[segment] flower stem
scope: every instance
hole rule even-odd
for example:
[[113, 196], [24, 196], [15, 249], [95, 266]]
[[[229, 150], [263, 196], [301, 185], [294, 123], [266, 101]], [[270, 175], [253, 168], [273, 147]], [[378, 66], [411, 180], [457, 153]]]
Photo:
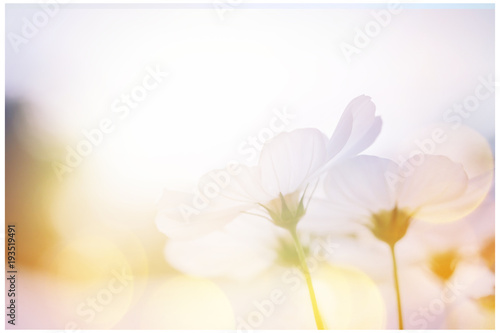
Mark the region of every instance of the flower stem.
[[399, 284], [398, 273], [396, 258], [395, 253], [395, 244], [391, 244], [393, 245], [390, 245], [391, 252], [393, 265], [394, 285], [396, 293], [397, 299], [398, 317], [399, 329], [403, 331], [403, 322], [402, 311], [401, 300]]
[[295, 229], [290, 230], [290, 231], [293, 238], [296, 249], [298, 255], [302, 270], [306, 279], [312, 305], [314, 315], [316, 324], [318, 330], [324, 330], [325, 326], [321, 317], [317, 303], [315, 294], [309, 269], [307, 265], [305, 255], [302, 247], [299, 240]]

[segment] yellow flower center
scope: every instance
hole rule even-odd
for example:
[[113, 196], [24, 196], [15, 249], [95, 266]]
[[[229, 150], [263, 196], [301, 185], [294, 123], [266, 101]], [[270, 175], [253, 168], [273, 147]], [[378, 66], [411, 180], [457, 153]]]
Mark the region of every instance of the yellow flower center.
[[392, 246], [394, 246], [406, 233], [412, 218], [412, 214], [408, 210], [399, 208], [397, 206], [390, 210], [382, 210], [377, 213], [373, 213], [371, 217], [371, 224], [369, 227], [374, 235], [380, 240]]
[[495, 239], [494, 237], [490, 239], [489, 239], [483, 247], [480, 253], [481, 257], [483, 258], [489, 269], [491, 271], [495, 274]]
[[478, 302], [483, 308], [493, 312], [495, 311], [495, 296], [494, 294], [492, 295], [485, 296], [478, 299], [477, 300]]
[[438, 277], [444, 281], [447, 281], [453, 274], [455, 270], [457, 264], [459, 260], [459, 256], [457, 251], [454, 249], [450, 250], [436, 253], [431, 256], [429, 264], [431, 271]]

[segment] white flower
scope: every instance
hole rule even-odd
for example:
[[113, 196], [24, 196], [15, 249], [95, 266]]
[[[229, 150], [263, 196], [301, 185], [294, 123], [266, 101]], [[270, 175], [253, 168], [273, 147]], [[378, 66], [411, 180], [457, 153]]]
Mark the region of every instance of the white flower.
[[190, 238], [197, 237], [217, 229], [233, 220], [242, 213], [256, 214], [269, 218], [276, 224], [285, 228], [294, 227], [304, 214], [307, 206], [304, 197], [308, 189], [311, 193], [319, 176], [339, 160], [355, 156], [373, 143], [381, 128], [381, 118], [375, 116], [375, 106], [369, 97], [363, 95], [354, 99], [346, 108], [335, 131], [330, 138], [316, 129], [300, 129], [287, 133], [281, 133], [264, 145], [258, 165], [253, 167], [239, 166], [239, 174], [230, 176], [226, 170], [215, 170], [201, 178], [199, 185], [200, 194], [195, 195], [165, 190], [156, 220], [159, 230], [171, 238]]
[[[334, 204], [348, 210], [361, 223], [367, 226], [376, 238], [390, 246], [392, 260], [394, 287], [397, 305], [398, 329], [404, 329], [404, 321], [395, 248], [396, 244], [405, 236], [412, 221], [416, 219], [431, 222], [445, 222], [457, 220], [475, 210], [487, 195], [492, 179], [492, 170], [470, 179], [461, 164], [455, 163], [446, 157], [434, 155], [422, 155], [418, 166], [411, 166], [409, 161], [399, 166], [391, 160], [370, 156], [358, 156], [331, 169], [325, 182], [325, 190]], [[449, 278], [450, 272], [440, 272], [443, 277]]]
[[372, 231], [375, 236], [388, 244], [393, 245], [404, 236], [411, 221], [415, 219], [435, 223], [454, 221], [472, 212], [482, 201], [486, 196], [491, 185], [492, 172], [487, 172], [470, 179], [461, 164], [455, 163], [446, 157], [434, 155], [424, 155], [421, 165], [411, 168], [404, 164], [400, 166], [390, 160], [372, 156], [359, 156], [334, 167], [329, 171], [325, 184], [325, 189], [331, 203], [340, 209], [348, 210], [357, 221], [366, 224]]

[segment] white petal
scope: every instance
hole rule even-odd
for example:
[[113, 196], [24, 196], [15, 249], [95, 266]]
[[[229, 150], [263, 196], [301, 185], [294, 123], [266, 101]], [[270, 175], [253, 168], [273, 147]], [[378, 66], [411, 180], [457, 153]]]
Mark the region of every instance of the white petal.
[[345, 146], [352, 132], [353, 124], [354, 121], [352, 112], [350, 112], [350, 109], [346, 108], [341, 117], [332, 135], [329, 140], [327, 150], [328, 148], [328, 158], [330, 159], [337, 155]]
[[185, 273], [208, 277], [229, 277], [237, 279], [247, 279], [255, 276], [271, 266], [276, 258], [276, 253], [274, 249], [277, 239], [273, 232], [273, 225], [264, 220], [253, 219], [253, 220], [238, 218], [224, 228], [194, 240], [185, 241], [173, 240], [168, 241], [165, 250], [166, 259], [173, 267]]
[[221, 196], [209, 200], [205, 197], [199, 195], [165, 190], [162, 198], [160, 202], [155, 222], [159, 230], [170, 238], [177, 238], [184, 239], [195, 238], [220, 228], [234, 219], [244, 211], [253, 208], [255, 205], [237, 202], [229, 200]]
[[445, 204], [457, 199], [464, 193], [467, 188], [468, 177], [461, 164], [452, 162], [448, 157], [433, 155], [422, 155], [420, 165], [412, 165], [410, 161], [401, 166], [401, 181], [399, 182], [398, 205], [403, 208], [421, 209], [439, 204]]
[[360, 153], [372, 145], [375, 140], [381, 132], [382, 124], [382, 119], [378, 116], [373, 119], [371, 126], [365, 131], [363, 136], [356, 140], [349, 141], [348, 145], [336, 158], [344, 158], [353, 157]]
[[381, 121], [380, 117], [375, 117], [375, 105], [369, 96], [361, 95], [351, 101], [345, 110], [334, 133], [331, 138], [328, 145], [329, 159], [335, 158], [335, 159], [351, 157], [356, 155], [371, 145], [380, 132], [381, 126]]
[[397, 174], [397, 166], [393, 161], [373, 156], [360, 156], [347, 160], [337, 165], [330, 170], [325, 181], [325, 190], [331, 201], [336, 204], [344, 208], [349, 207], [355, 215], [364, 214], [371, 212], [376, 212], [383, 209], [392, 209], [395, 204], [395, 191], [390, 178], [391, 175]]
[[360, 214], [355, 205], [342, 203], [337, 200], [317, 198], [313, 198], [308, 207], [307, 212], [298, 224], [297, 229], [306, 233], [319, 235], [332, 234], [342, 237], [349, 237], [357, 233], [366, 228], [360, 224], [366, 224], [367, 220], [366, 214]]
[[420, 128], [415, 134], [410, 136], [401, 146], [397, 155], [410, 156], [418, 151], [428, 154], [445, 156], [458, 163], [462, 164], [469, 178], [477, 176], [494, 169], [494, 157], [488, 140], [481, 134], [463, 124], [456, 129], [454, 125], [442, 123], [436, 123], [424, 128]]
[[461, 193], [461, 195], [453, 200], [446, 201], [435, 204], [429, 204], [422, 207], [417, 213], [416, 218], [430, 222], [439, 223], [453, 221], [457, 220], [467, 215], [476, 209], [480, 205], [487, 195], [491, 186], [493, 178], [493, 171], [473, 178], [468, 181], [466, 190]]
[[325, 135], [316, 129], [301, 129], [286, 133], [282, 133], [277, 136], [266, 144], [263, 148], [259, 163], [261, 170], [261, 177], [262, 184], [266, 191], [275, 197], [278, 197], [279, 193], [285, 194], [292, 193], [301, 188], [317, 170], [323, 166], [326, 161], [327, 155], [326, 147], [328, 139]]

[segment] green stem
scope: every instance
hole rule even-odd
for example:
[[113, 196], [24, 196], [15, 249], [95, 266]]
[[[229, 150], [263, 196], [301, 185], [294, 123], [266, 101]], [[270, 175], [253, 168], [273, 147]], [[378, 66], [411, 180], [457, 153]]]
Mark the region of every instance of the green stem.
[[317, 303], [315, 294], [309, 269], [307, 265], [305, 255], [302, 247], [299, 240], [295, 229], [290, 230], [290, 231], [294, 241], [296, 249], [303, 272], [305, 276], [309, 292], [316, 324], [318, 330], [324, 330], [325, 326], [321, 317]]
[[398, 316], [399, 328], [401, 330], [403, 330], [403, 322], [402, 311], [401, 300], [399, 282], [397, 265], [395, 253], [395, 244], [391, 245], [390, 246], [391, 252], [393, 265], [394, 285], [396, 293], [397, 299]]

